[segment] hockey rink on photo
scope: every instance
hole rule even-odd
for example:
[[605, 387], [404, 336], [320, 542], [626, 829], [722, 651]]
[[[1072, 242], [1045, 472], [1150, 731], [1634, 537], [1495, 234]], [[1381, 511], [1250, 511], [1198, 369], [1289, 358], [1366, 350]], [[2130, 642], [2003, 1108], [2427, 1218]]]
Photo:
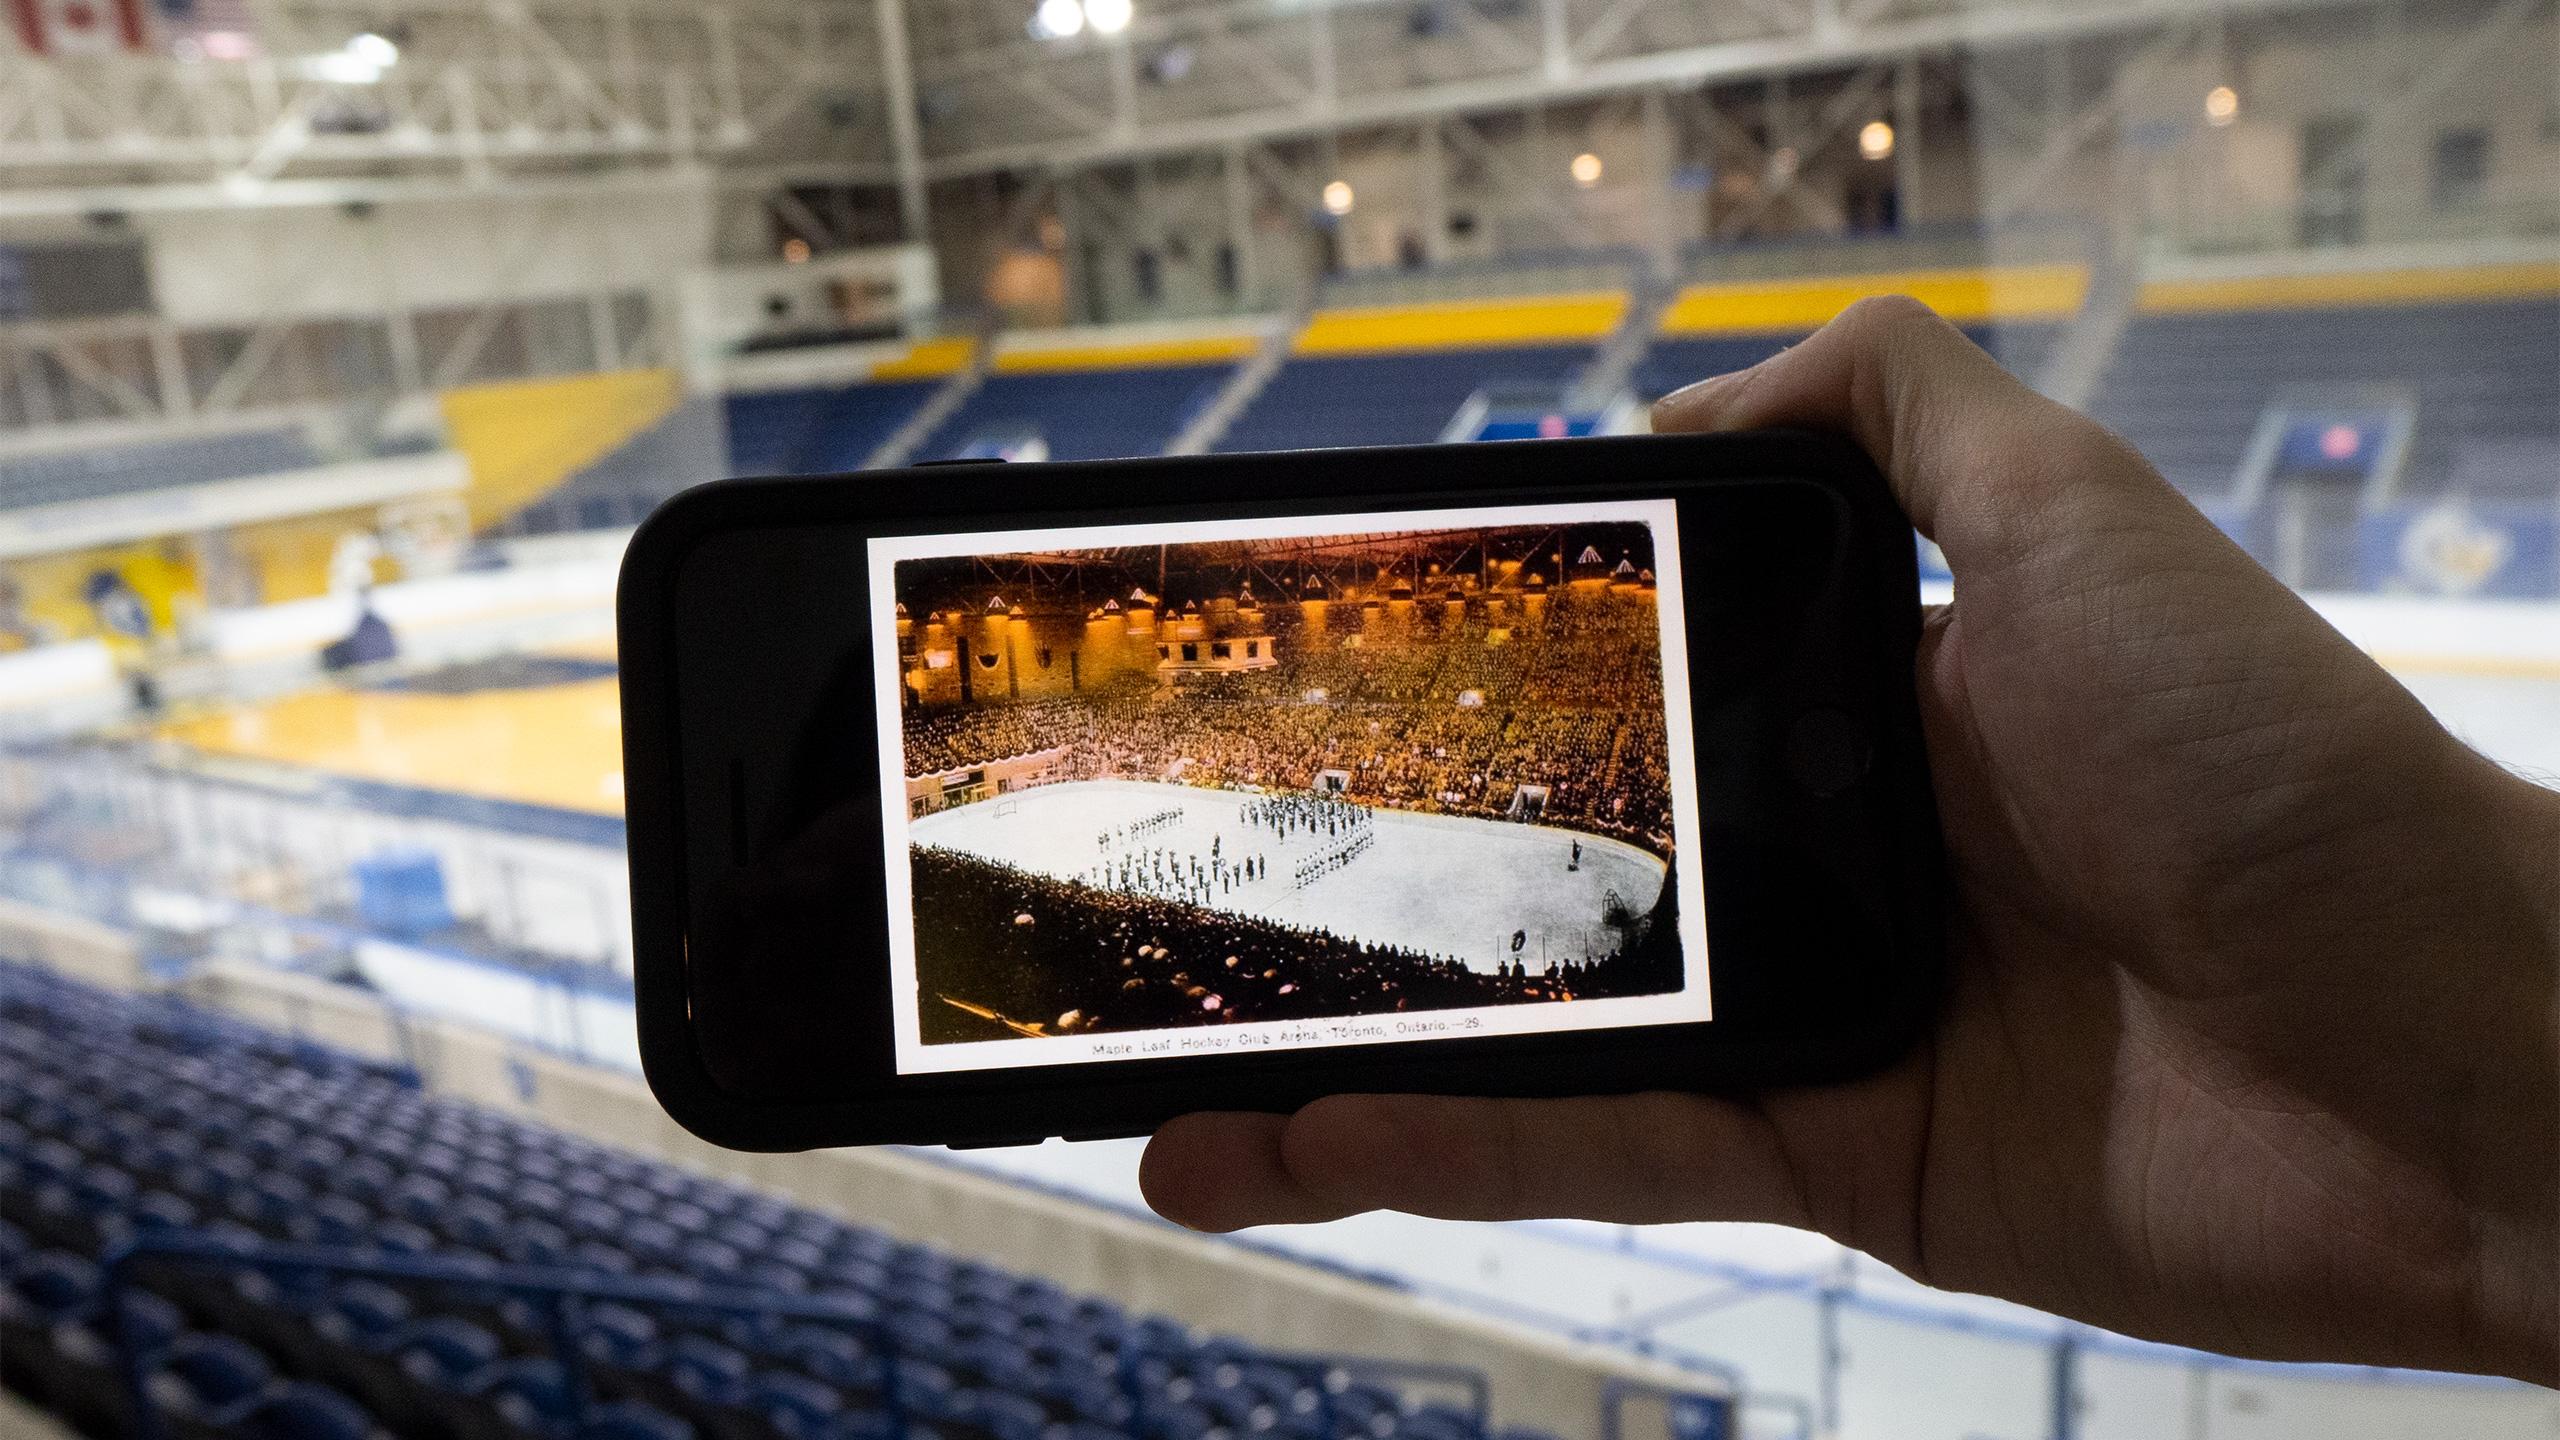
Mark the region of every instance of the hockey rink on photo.
[[[958, 851], [1065, 880], [1096, 884], [1093, 871], [1124, 853], [1161, 851], [1209, 864], [1214, 840], [1222, 858], [1266, 857], [1272, 873], [1202, 901], [1203, 907], [1462, 960], [1480, 972], [1519, 959], [1535, 974], [1547, 964], [1602, 958], [1619, 944], [1606, 922], [1613, 895], [1625, 914], [1648, 915], [1660, 896], [1667, 869], [1662, 861], [1624, 842], [1559, 827], [1369, 808], [1372, 844], [1347, 864], [1294, 884], [1293, 866], [1339, 843], [1318, 835], [1283, 839], [1240, 818], [1257, 794], [1142, 781], [1100, 780], [1045, 785], [919, 818], [909, 825], [912, 842]], [[1180, 819], [1105, 848], [1098, 835], [1177, 809]]]

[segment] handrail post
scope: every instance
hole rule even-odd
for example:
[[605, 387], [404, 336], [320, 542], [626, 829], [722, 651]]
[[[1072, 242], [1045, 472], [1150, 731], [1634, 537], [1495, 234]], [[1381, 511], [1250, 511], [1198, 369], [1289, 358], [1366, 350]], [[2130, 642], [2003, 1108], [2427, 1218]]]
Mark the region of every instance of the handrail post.
[[554, 1291], [548, 1295], [545, 1309], [552, 1342], [561, 1366], [564, 1396], [570, 1423], [583, 1426], [591, 1414], [595, 1399], [577, 1332], [576, 1297], [564, 1291]]
[[902, 1391], [893, 1322], [884, 1314], [873, 1322], [874, 1342], [879, 1354], [882, 1370], [881, 1393], [882, 1410], [888, 1421], [891, 1434], [901, 1436], [907, 1434], [907, 1408]]
[[102, 1296], [113, 1324], [117, 1342], [117, 1373], [130, 1413], [135, 1440], [163, 1440], [165, 1431], [149, 1390], [137, 1318], [127, 1301], [133, 1286], [127, 1273], [136, 1251], [131, 1240], [119, 1242], [107, 1255], [102, 1275]]
[[1139, 1373], [1139, 1355], [1137, 1347], [1124, 1331], [1118, 1353], [1118, 1378], [1124, 1397], [1131, 1408], [1127, 1428], [1133, 1433], [1137, 1432], [1144, 1407], [1144, 1389]]

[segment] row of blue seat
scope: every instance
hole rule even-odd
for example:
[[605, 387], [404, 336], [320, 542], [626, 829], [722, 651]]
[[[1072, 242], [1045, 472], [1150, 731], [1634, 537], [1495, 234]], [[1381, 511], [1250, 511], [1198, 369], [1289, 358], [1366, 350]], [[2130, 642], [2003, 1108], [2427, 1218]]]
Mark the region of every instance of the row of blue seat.
[[1098, 371], [993, 374], [922, 443], [917, 459], [957, 459], [1021, 433], [1040, 436], [1052, 461], [1115, 458], [1159, 454], [1231, 372], [1226, 365], [1183, 365]]
[[938, 383], [927, 379], [735, 394], [725, 401], [732, 474], [750, 475], [835, 473], [857, 469], [930, 395]]
[[[422, 1094], [402, 1076], [165, 1002], [115, 998], [0, 965], [0, 1211], [29, 1282], [10, 1286], [55, 1380], [33, 1386], [66, 1408], [112, 1411], [114, 1400], [80, 1375], [85, 1333], [100, 1339], [92, 1289], [63, 1279], [105, 1248], [146, 1230], [197, 1235], [243, 1252], [282, 1242], [450, 1262], [467, 1283], [458, 1287], [392, 1277], [285, 1280], [263, 1272], [146, 1271], [146, 1287], [178, 1311], [153, 1362], [164, 1373], [217, 1335], [247, 1345], [274, 1380], [258, 1394], [340, 1392], [402, 1433], [553, 1440], [569, 1433], [550, 1315], [501, 1283], [526, 1267], [685, 1285], [740, 1285], [818, 1300], [852, 1320], [837, 1324], [666, 1312], [626, 1303], [588, 1303], [571, 1326], [576, 1354], [625, 1422], [719, 1440], [1204, 1440], [1216, 1436], [1309, 1440], [1329, 1432], [1385, 1440], [1474, 1440], [1467, 1417], [1151, 1317], [808, 1211], [758, 1193]], [[213, 1415], [255, 1386], [186, 1398]], [[912, 1420], [905, 1438], [887, 1433], [901, 1410]]]
[[[2412, 386], [2427, 417], [2420, 458], [2447, 472], [2446, 454], [2462, 439], [2560, 438], [2560, 302], [2519, 301], [2136, 317], [2098, 387], [2093, 409], [2187, 483], [2210, 487], [2228, 480], [2260, 412], [2279, 385], [2400, 383]], [[1298, 358], [1284, 365], [1220, 443], [1227, 450], [1418, 442], [1436, 438], [1461, 403], [1479, 387], [1510, 381], [1554, 383], [1572, 376], [1594, 353], [1586, 344]], [[1223, 372], [1220, 366], [994, 377], [929, 439], [920, 454], [940, 459], [991, 430], [1017, 428], [1042, 433], [1060, 459], [1154, 453]], [[742, 471], [849, 469], [925, 396], [928, 384], [905, 382], [732, 398], [733, 460]], [[1755, 363], [1800, 338], [1799, 334], [1658, 339], [1634, 371], [1634, 388], [1646, 396]], [[2063, 327], [2042, 322], [1969, 327], [2013, 372], [2033, 378]], [[832, 427], [858, 433], [857, 445], [806, 443]]]
[[299, 429], [277, 428], [63, 451], [0, 457], [0, 509], [108, 498], [153, 489], [280, 473], [317, 465], [319, 458]]
[[1471, 395], [1487, 385], [1562, 385], [1590, 363], [1595, 348], [1587, 344], [1478, 348], [1382, 355], [1301, 357], [1287, 361], [1230, 427], [1217, 448], [1227, 452], [1336, 446], [1428, 443], [1436, 440]]
[[2407, 471], [2422, 488], [2447, 483], [2461, 470], [2460, 453], [2467, 444], [2522, 445], [2543, 456], [2535, 489], [2548, 498], [2560, 473], [2560, 299], [2537, 299], [2268, 312], [2148, 315], [2132, 319], [2093, 395], [2091, 413], [2126, 436], [2183, 488], [2207, 493], [2228, 487], [2262, 414], [2286, 387], [2311, 386], [2332, 394], [2385, 386], [2415, 399], [2419, 424]]

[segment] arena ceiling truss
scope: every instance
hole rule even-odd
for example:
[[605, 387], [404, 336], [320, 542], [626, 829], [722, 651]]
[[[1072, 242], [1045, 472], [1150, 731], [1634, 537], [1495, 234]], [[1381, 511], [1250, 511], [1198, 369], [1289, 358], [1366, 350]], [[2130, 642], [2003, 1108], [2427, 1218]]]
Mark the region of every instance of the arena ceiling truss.
[[1572, 526], [1537, 526], [1358, 533], [1318, 537], [1023, 552], [972, 557], [971, 584], [1010, 598], [1048, 597], [1081, 605], [1117, 597], [1131, 583], [1178, 600], [1208, 598], [1205, 594], [1185, 595], [1181, 578], [1208, 575], [1208, 593], [1229, 593], [1248, 585], [1265, 597], [1335, 594], [1391, 576], [1421, 582], [1434, 574], [1470, 575], [1480, 587], [1497, 583], [1496, 568], [1514, 561], [1534, 570], [1538, 559], [1561, 553]]
[[[1228, 157], [1250, 178], [1295, 189], [1301, 178], [1276, 146], [1448, 117], [1482, 117], [1562, 102], [1685, 91], [1708, 85], [2107, 36], [2134, 43], [2167, 27], [2348, 6], [2372, 8], [2369, 0], [1692, 0], [1144, 0], [1122, 34], [1039, 41], [1024, 33], [1024, 0], [242, 0], [231, 9], [256, 48], [236, 60], [167, 52], [61, 57], [30, 54], [10, 27], [0, 27], [0, 177], [18, 214], [164, 206], [343, 203], [438, 186], [480, 192], [688, 164], [710, 167], [734, 190], [831, 183], [894, 188], [911, 229], [920, 228], [929, 183], [985, 174], [1062, 175], [1152, 156]], [[399, 61], [358, 84], [326, 62], [364, 33], [396, 38]]]

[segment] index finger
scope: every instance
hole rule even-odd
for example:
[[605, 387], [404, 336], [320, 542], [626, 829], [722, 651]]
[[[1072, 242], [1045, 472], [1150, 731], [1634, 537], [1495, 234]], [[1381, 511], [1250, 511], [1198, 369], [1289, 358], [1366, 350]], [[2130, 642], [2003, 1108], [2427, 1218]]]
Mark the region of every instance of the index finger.
[[1775, 427], [1821, 429], [1847, 434], [1877, 463], [1915, 527], [1939, 543], [1957, 569], [2015, 557], [2033, 545], [2045, 513], [2062, 499], [2089, 500], [2117, 487], [2088, 485], [2091, 479], [2138, 477], [2161, 486], [2145, 461], [2103, 427], [2025, 386], [1957, 329], [1915, 300], [1894, 296], [1861, 300], [1805, 341], [1750, 369], [1711, 379], [1667, 395], [1652, 411], [1656, 431], [1720, 432]]
[[1141, 1187], [1158, 1213], [1194, 1229], [1225, 1231], [1267, 1224], [1314, 1223], [1379, 1209], [1452, 1220], [1578, 1217], [1624, 1224], [1715, 1218], [1807, 1224], [1808, 1214], [1771, 1122], [1750, 1106], [1688, 1093], [1531, 1100], [1404, 1095], [1343, 1095], [1317, 1100], [1293, 1115], [1197, 1114], [1171, 1121], [1150, 1141], [1141, 1170]]

